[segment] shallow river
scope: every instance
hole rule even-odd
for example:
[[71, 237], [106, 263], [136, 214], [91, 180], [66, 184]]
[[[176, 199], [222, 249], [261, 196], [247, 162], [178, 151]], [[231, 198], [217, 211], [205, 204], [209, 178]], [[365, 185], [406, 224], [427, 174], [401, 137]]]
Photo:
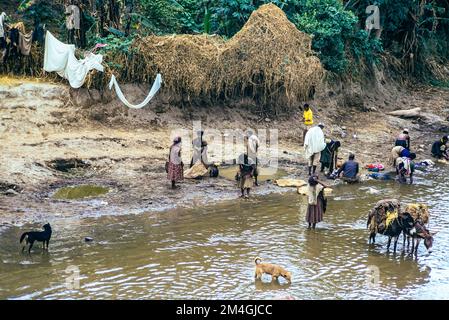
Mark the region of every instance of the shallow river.
[[[215, 206], [136, 215], [90, 218], [50, 219], [54, 231], [49, 252], [42, 254], [40, 242], [31, 255], [21, 254], [18, 239], [24, 228], [41, 228], [37, 225], [3, 228], [1, 232], [2, 244], [0, 248], [0, 298], [21, 299], [69, 299], [73, 298], [96, 299], [238, 299], [266, 299], [292, 297], [298, 299], [449, 299], [449, 185], [447, 181], [447, 167], [441, 172], [418, 173], [415, 186], [398, 185], [394, 182], [370, 182], [355, 186], [339, 186], [329, 200], [324, 222], [319, 224], [316, 230], [307, 230], [305, 222], [305, 198], [293, 192], [260, 196], [247, 200], [228, 201]], [[397, 255], [385, 252], [386, 237], [377, 235], [377, 245], [369, 246], [366, 225], [367, 212], [379, 199], [398, 196], [403, 202], [424, 202], [431, 206], [430, 230], [439, 232], [435, 237], [434, 252], [428, 256], [422, 242], [416, 259], [402, 252], [402, 237], [399, 242]], [[270, 276], [264, 276], [262, 281], [254, 281], [254, 259], [258, 255], [266, 261], [282, 265], [292, 272], [293, 283], [289, 285], [281, 278], [280, 283], [272, 282]], [[92, 237], [94, 242], [83, 242], [86, 236]], [[380, 278], [376, 283], [377, 270]]]

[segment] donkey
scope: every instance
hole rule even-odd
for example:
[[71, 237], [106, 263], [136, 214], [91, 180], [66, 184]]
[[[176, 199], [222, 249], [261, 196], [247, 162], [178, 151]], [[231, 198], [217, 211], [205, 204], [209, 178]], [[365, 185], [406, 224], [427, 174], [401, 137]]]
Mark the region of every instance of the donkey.
[[[391, 241], [394, 237], [394, 253], [396, 253], [397, 244], [400, 234], [404, 232], [404, 231], [408, 233], [414, 226], [414, 221], [412, 216], [408, 213], [404, 213], [396, 218], [381, 232], [376, 229], [370, 233], [369, 242], [370, 244], [372, 239], [375, 244], [375, 237], [377, 233], [385, 235], [389, 237], [387, 245], [387, 250], [388, 252], [391, 244]], [[370, 227], [372, 221], [369, 217], [367, 227]]]
[[[407, 249], [409, 248], [410, 242], [410, 238], [412, 238], [412, 248], [410, 254], [417, 256], [417, 252], [420, 241], [424, 238], [424, 244], [429, 254], [432, 252], [432, 248], [434, 239], [433, 237], [437, 232], [430, 232], [424, 225], [420, 220], [416, 220], [412, 229], [403, 231], [403, 245], [405, 248], [405, 242], [407, 238]], [[416, 247], [415, 244], [415, 239], [416, 241]]]

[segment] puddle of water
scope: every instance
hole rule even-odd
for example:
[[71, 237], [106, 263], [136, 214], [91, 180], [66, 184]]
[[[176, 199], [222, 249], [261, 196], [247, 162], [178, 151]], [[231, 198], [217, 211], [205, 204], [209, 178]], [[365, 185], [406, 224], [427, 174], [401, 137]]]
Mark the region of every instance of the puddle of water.
[[108, 188], [102, 186], [92, 185], [82, 185], [78, 186], [65, 187], [61, 188], [52, 196], [56, 199], [67, 199], [72, 200], [77, 199], [97, 197], [105, 194], [109, 192]]
[[[289, 174], [284, 170], [279, 168], [269, 167], [263, 167], [259, 166], [258, 168], [259, 172], [258, 181], [263, 182], [269, 180], [275, 180], [286, 176]], [[221, 167], [219, 172], [220, 176], [229, 180], [235, 180], [235, 176], [236, 174], [239, 170], [239, 166], [237, 165], [222, 168]]]

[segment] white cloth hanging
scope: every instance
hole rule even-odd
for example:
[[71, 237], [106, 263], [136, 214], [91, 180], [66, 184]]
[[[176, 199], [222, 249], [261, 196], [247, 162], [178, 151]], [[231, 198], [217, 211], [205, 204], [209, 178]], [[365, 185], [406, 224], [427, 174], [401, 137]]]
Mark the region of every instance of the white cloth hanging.
[[143, 107], [149, 103], [149, 102], [154, 96], [160, 88], [161, 87], [162, 79], [161, 75], [158, 73], [153, 84], [151, 89], [149, 93], [143, 102], [137, 105], [134, 105], [128, 102], [128, 100], [124, 97], [123, 92], [122, 92], [114, 75], [112, 75], [109, 85], [109, 88], [111, 91], [113, 86], [115, 90], [118, 97], [127, 107], [135, 109], [139, 109]]
[[57, 72], [62, 77], [68, 80], [71, 87], [76, 88], [80, 88], [84, 83], [87, 75], [93, 68], [103, 73], [104, 69], [101, 63], [102, 63], [103, 58], [101, 54], [96, 55], [92, 53], [88, 53], [84, 59], [78, 60], [75, 55], [75, 46], [70, 44], [63, 43], [56, 38], [48, 31], [47, 31], [45, 43], [44, 66], [44, 70], [48, 72]]

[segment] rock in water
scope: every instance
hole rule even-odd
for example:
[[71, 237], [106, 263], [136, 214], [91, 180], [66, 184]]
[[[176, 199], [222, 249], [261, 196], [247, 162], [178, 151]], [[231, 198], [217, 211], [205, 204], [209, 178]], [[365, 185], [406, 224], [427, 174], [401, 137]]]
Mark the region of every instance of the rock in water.
[[92, 242], [93, 240], [93, 238], [91, 237], [86, 237], [84, 238], [85, 242]]

